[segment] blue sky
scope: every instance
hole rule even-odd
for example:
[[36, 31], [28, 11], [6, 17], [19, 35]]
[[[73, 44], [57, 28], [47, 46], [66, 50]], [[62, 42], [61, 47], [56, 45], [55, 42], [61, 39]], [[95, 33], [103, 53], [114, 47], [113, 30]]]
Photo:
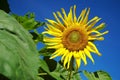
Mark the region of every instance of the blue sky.
[[[93, 57], [95, 61], [95, 64], [91, 64], [93, 63], [88, 59], [88, 65], [86, 66], [83, 65], [83, 62], [80, 68], [80, 70], [96, 71], [97, 70], [104, 70], [106, 71], [112, 76], [113, 80], [119, 80], [120, 62], [119, 64], [120, 58], [120, 51], [119, 53], [120, 46], [119, 48], [120, 42], [119, 43], [120, 39], [119, 35], [120, 25], [120, 19], [119, 21], [120, 15], [120, 0], [18, 0], [8, 0], [10, 5], [11, 11], [16, 14], [21, 15], [23, 15], [28, 12], [34, 12], [36, 16], [36, 20], [43, 21], [44, 23], [46, 18], [53, 19], [54, 19], [53, 15], [52, 14], [53, 12], [60, 11], [62, 7], [63, 8], [64, 8], [68, 14], [70, 6], [76, 5], [77, 7], [77, 15], [79, 15], [82, 9], [90, 7], [89, 8], [91, 9], [89, 19], [93, 18], [94, 16], [98, 16], [102, 18], [103, 19], [99, 22], [104, 22], [106, 23], [106, 27], [105, 30], [109, 30], [109, 34], [105, 35], [105, 40], [103, 41], [97, 41], [96, 44], [99, 50], [102, 54], [102, 56], [100, 57], [94, 54], [92, 54]], [[38, 47], [39, 48], [41, 48], [43, 45], [40, 44]], [[39, 32], [42, 32], [43, 30], [44, 29], [39, 29]]]

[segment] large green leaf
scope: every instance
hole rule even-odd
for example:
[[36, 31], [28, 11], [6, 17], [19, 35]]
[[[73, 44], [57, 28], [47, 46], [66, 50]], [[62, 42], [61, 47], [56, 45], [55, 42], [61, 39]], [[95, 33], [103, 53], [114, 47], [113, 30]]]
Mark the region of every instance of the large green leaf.
[[10, 79], [13, 80], [35, 80], [39, 79], [37, 78], [39, 63], [39, 58], [38, 53], [36, 49], [36, 47], [32, 39], [32, 37], [29, 33], [29, 32], [24, 29], [14, 18], [4, 12], [0, 10], [0, 73], [4, 75]]
[[89, 79], [87, 80], [112, 80], [112, 79], [108, 73], [104, 71], [100, 71], [102, 70], [94, 72], [83, 71], [84, 75]]

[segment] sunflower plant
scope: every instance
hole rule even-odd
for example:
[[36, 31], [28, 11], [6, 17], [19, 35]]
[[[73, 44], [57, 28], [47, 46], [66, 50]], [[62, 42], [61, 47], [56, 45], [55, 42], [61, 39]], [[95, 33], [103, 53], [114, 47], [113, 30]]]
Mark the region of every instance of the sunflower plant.
[[[47, 19], [46, 18], [47, 22], [40, 22], [35, 20], [35, 14], [31, 13], [28, 13], [23, 16], [19, 16], [14, 14], [8, 14], [1, 10], [0, 11], [0, 19], [1, 17], [0, 24], [0, 43], [1, 41], [0, 49], [1, 53], [0, 54], [0, 80], [82, 80], [82, 76], [79, 75], [84, 74], [88, 80], [112, 80], [109, 74], [106, 72], [102, 70], [94, 71], [95, 72], [90, 72], [86, 70], [80, 70], [80, 67], [82, 60], [86, 66], [87, 64], [87, 58], [89, 58], [93, 63], [95, 62], [91, 54], [92, 53], [94, 53], [101, 57], [101, 54], [97, 48], [94, 42], [96, 41], [100, 41], [104, 40], [103, 34], [104, 35], [108, 33], [108, 31], [100, 32], [100, 30], [104, 31], [103, 30], [105, 26], [105, 23], [100, 23], [100, 24], [96, 26], [96, 23], [102, 19], [97, 16], [89, 20], [88, 18], [90, 12], [90, 8], [87, 8], [83, 9], [78, 17], [76, 15], [76, 5], [73, 6], [70, 9], [68, 15], [63, 8], [61, 8], [61, 12], [53, 12], [53, 16], [55, 17], [55, 20]], [[39, 50], [36, 49], [36, 45], [37, 46], [39, 42], [45, 45]], [[40, 33], [36, 30], [41, 27], [42, 29], [43, 25], [45, 29], [46, 30], [41, 33]], [[55, 61], [57, 60], [53, 59], [60, 56], [61, 60], [59, 61]], [[8, 55], [7, 57], [5, 56]]]
[[90, 8], [82, 10], [82, 11], [79, 17], [77, 19], [76, 14], [76, 6], [70, 8], [70, 13], [69, 11], [68, 16], [63, 8], [62, 9], [62, 15], [59, 11], [55, 13], [53, 13], [53, 14], [56, 20], [53, 20], [47, 19], [48, 23], [46, 23], [47, 27], [43, 33], [44, 34], [48, 34], [52, 36], [45, 36], [44, 39], [45, 43], [49, 49], [54, 49], [56, 50], [52, 55], [50, 59], [52, 59], [58, 56], [62, 56], [61, 61], [63, 62], [63, 66], [67, 69], [69, 69], [71, 61], [71, 60], [75, 60], [76, 65], [76, 69], [78, 69], [80, 66], [81, 60], [83, 61], [86, 66], [87, 62], [86, 57], [90, 58], [90, 59], [94, 64], [94, 59], [92, 58], [91, 53], [92, 52], [100, 56], [101, 56], [101, 54], [98, 50], [96, 46], [93, 42], [93, 41], [100, 40], [98, 41], [104, 40], [104, 39], [103, 35], [108, 33], [108, 31], [102, 32], [102, 33], [97, 29], [102, 28], [105, 26], [105, 23], [101, 23], [101, 24], [95, 27], [93, 26], [102, 18], [100, 18], [96, 16], [90, 20], [88, 20], [89, 12], [90, 12]]
[[50, 59], [57, 58], [55, 57], [61, 56], [61, 62], [63, 63], [63, 67], [67, 70], [70, 70], [70, 75], [69, 73], [70, 77], [72, 73], [72, 69], [78, 70], [80, 67], [81, 61], [83, 61], [86, 66], [87, 64], [87, 59], [86, 61], [87, 56], [94, 64], [94, 60], [92, 56], [91, 57], [91, 53], [94, 53], [98, 55], [99, 56], [101, 56], [101, 54], [94, 43], [94, 41], [100, 41], [104, 40], [103, 34], [104, 35], [108, 33], [108, 31], [102, 32], [99, 31], [101, 30], [105, 27], [105, 23], [102, 23], [97, 26], [95, 26], [96, 23], [102, 19], [97, 16], [96, 16], [90, 20], [88, 20], [89, 15], [90, 11], [90, 8], [85, 8], [77, 18], [76, 15], [76, 5], [75, 5], [71, 7], [70, 6], [70, 10], [68, 16], [63, 8], [61, 8], [62, 13], [58, 11], [53, 13], [55, 20], [47, 19], [45, 20], [49, 21], [46, 23], [45, 31], [43, 33], [44, 37], [43, 40], [45, 43], [48, 49], [53, 49], [55, 50], [50, 57]]

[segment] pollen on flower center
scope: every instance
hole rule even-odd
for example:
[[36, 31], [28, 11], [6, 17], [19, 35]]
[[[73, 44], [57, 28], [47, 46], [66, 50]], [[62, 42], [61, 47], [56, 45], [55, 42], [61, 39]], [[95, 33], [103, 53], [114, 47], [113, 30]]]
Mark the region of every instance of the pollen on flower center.
[[74, 51], [83, 50], [86, 46], [88, 42], [88, 36], [86, 30], [84, 28], [76, 27], [72, 27], [67, 29], [63, 32], [62, 44], [63, 42], [64, 47], [70, 50], [70, 51]]
[[71, 41], [69, 42], [76, 43], [80, 41], [80, 35], [79, 31], [73, 31], [68, 35], [68, 39]]

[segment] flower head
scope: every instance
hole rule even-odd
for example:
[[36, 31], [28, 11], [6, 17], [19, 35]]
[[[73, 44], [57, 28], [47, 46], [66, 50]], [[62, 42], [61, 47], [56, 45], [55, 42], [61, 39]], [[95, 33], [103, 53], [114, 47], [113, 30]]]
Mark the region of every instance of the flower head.
[[68, 15], [66, 13], [64, 9], [62, 7], [62, 15], [59, 11], [55, 13], [53, 13], [53, 14], [56, 20], [53, 20], [47, 19], [48, 23], [46, 24], [47, 26], [46, 31], [43, 32], [43, 34], [47, 34], [52, 35], [50, 36], [45, 35], [44, 40], [48, 48], [57, 50], [52, 54], [51, 59], [52, 59], [58, 56], [62, 56], [61, 59], [61, 60], [63, 63], [64, 67], [66, 67], [68, 69], [70, 66], [71, 59], [74, 58], [76, 65], [77, 70], [80, 67], [81, 61], [82, 60], [86, 66], [87, 62], [86, 57], [88, 57], [94, 64], [94, 60], [92, 56], [91, 57], [91, 52], [96, 54], [100, 56], [101, 55], [100, 53], [93, 42], [97, 40], [101, 40], [100, 41], [104, 39], [104, 37], [101, 37], [105, 34], [109, 32], [107, 31], [106, 31], [102, 33], [98, 31], [105, 26], [105, 23], [101, 23], [101, 24], [95, 27], [94, 28], [95, 24], [102, 18], [100, 18], [96, 16], [90, 20], [88, 22], [88, 17], [90, 10], [90, 8], [82, 10], [82, 11], [79, 17], [77, 19], [76, 14], [76, 7], [77, 6], [71, 7], [69, 12]]

